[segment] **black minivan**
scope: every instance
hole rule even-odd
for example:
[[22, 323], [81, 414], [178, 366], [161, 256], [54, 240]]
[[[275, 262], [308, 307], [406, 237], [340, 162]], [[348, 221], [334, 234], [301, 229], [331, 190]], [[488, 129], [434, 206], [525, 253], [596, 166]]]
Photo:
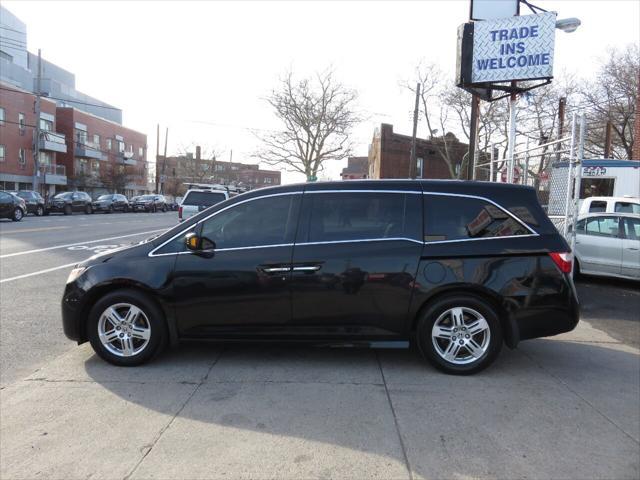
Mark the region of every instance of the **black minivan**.
[[72, 269], [61, 301], [65, 335], [79, 343], [89, 340], [100, 357], [116, 365], [138, 365], [148, 360], [169, 344], [191, 339], [311, 342], [315, 344], [371, 345], [378, 341], [411, 341], [430, 362], [447, 373], [466, 374], [480, 371], [495, 359], [504, 343], [512, 349], [522, 340], [572, 331], [579, 319], [579, 307], [572, 280], [569, 247], [540, 207], [533, 188], [505, 184], [453, 181], [367, 180], [363, 181], [313, 183], [254, 190], [215, 205], [158, 236], [141, 243], [93, 257]]

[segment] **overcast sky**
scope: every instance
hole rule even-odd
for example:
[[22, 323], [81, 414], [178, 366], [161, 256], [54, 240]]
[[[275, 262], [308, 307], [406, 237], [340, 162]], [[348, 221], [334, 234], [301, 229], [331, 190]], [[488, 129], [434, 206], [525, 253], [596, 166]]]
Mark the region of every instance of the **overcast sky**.
[[[332, 65], [339, 80], [359, 91], [359, 108], [370, 118], [354, 131], [356, 154], [365, 156], [375, 127], [383, 122], [392, 123], [396, 132], [410, 133], [413, 98], [399, 83], [410, 78], [420, 60], [437, 62], [445, 72], [454, 76], [457, 26], [468, 19], [469, 1], [286, 2], [124, 1], [45, 2], [3, 0], [3, 4], [27, 24], [29, 51], [42, 49], [43, 57], [75, 73], [77, 89], [122, 108], [124, 125], [148, 134], [149, 158], [155, 158], [156, 124], [169, 128], [169, 153], [174, 153], [180, 146], [194, 142], [223, 152], [222, 159], [228, 159], [232, 149], [234, 161], [256, 162], [250, 156], [258, 144], [250, 129], [275, 129], [279, 127], [263, 99], [289, 67], [298, 75], [307, 75]], [[555, 71], [571, 70], [586, 78], [593, 74], [598, 57], [603, 57], [608, 46], [623, 46], [640, 40], [640, 2], [636, 1], [532, 1], [536, 5], [558, 12], [559, 18], [577, 16], [583, 23], [575, 34], [556, 33]], [[328, 176], [336, 178], [346, 162], [336, 162], [328, 169]], [[304, 180], [299, 174], [285, 174], [284, 181]]]

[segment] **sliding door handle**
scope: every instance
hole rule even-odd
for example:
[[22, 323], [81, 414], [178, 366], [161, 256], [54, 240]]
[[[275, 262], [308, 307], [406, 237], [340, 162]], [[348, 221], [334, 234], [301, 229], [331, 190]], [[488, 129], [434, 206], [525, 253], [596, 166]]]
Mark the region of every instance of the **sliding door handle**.
[[317, 271], [321, 269], [321, 265], [309, 265], [307, 266], [297, 266], [293, 267], [293, 271], [298, 272], [313, 272]]

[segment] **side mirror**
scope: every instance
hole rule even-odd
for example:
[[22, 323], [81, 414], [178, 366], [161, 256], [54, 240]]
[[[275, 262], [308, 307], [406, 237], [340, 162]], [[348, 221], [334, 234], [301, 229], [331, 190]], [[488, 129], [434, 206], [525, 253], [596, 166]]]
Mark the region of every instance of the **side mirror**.
[[216, 243], [205, 237], [200, 237], [194, 232], [189, 232], [185, 237], [185, 244], [188, 250], [196, 252], [208, 251], [210, 252], [216, 249]]

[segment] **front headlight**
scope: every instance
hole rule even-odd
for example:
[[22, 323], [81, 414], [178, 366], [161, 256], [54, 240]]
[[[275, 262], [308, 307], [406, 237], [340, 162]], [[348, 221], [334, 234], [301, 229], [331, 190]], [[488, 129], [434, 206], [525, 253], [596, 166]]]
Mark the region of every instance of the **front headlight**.
[[86, 271], [87, 267], [76, 267], [71, 270], [67, 279], [67, 284], [72, 282], [76, 280], [80, 275]]

